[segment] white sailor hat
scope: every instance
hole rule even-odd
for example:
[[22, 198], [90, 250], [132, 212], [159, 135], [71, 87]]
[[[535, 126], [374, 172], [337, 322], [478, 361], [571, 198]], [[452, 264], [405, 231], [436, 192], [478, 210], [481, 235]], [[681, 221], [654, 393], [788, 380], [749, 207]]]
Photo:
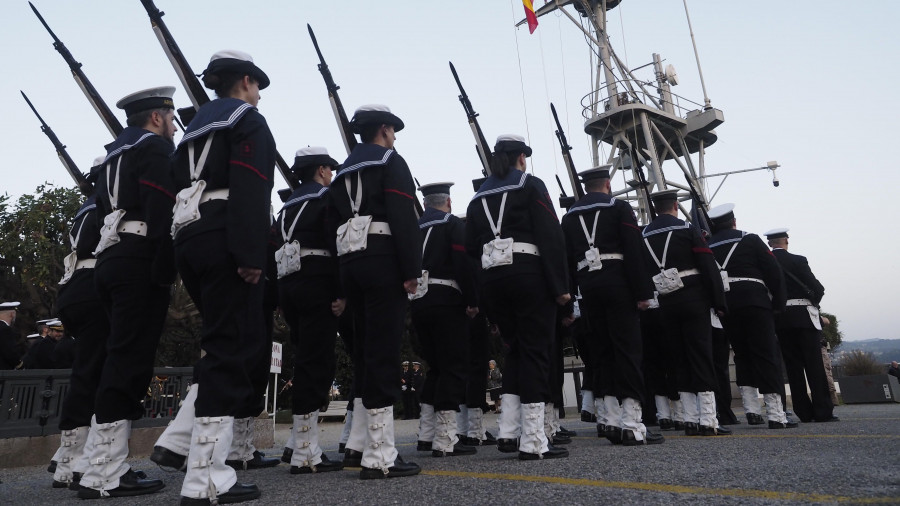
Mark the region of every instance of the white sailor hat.
[[421, 363], [417, 361], [412, 362], [412, 365], [419, 365], [420, 367]]
[[143, 111], [153, 109], [169, 108], [174, 109], [173, 96], [176, 88], [172, 86], [161, 86], [138, 91], [125, 96], [116, 103], [117, 107], [124, 110], [127, 116]]
[[774, 228], [767, 231], [763, 234], [769, 239], [787, 238], [789, 237], [788, 233], [789, 229], [785, 227], [779, 228]]
[[[248, 75], [257, 81], [260, 90], [264, 89], [270, 85], [270, 78], [258, 67], [254, 64], [252, 56], [247, 53], [236, 50], [223, 50], [213, 54], [207, 67], [201, 74], [203, 76], [219, 74], [235, 74]], [[215, 88], [215, 86], [210, 86], [203, 83], [209, 88]]]
[[439, 182], [437, 183], [432, 183], [419, 186], [418, 189], [422, 194], [423, 196], [427, 196], [437, 194], [450, 194], [450, 187], [455, 184], [452, 182]]
[[409, 365], [409, 361], [403, 361], [402, 364], [403, 366], [407, 366]]
[[40, 334], [34, 333], [36, 334], [30, 334], [26, 336], [26, 339], [36, 339], [41, 337]]
[[586, 182], [590, 180], [597, 179], [608, 179], [610, 176], [610, 169], [612, 166], [611, 164], [607, 164], [596, 167], [582, 171], [578, 175], [582, 182]]
[[718, 224], [727, 223], [735, 218], [733, 212], [735, 205], [732, 203], [726, 203], [709, 209], [708, 215], [712, 222]]
[[532, 154], [532, 148], [526, 144], [524, 137], [516, 134], [503, 134], [498, 136], [494, 148], [495, 152], [519, 153], [523, 153], [529, 158]]
[[311, 146], [301, 149], [296, 152], [293, 166], [290, 170], [303, 180], [305, 176], [300, 172], [305, 168], [312, 167], [317, 168], [323, 165], [333, 167], [337, 167], [341, 164], [331, 157], [330, 157], [326, 148], [317, 146]]
[[354, 133], [361, 134], [363, 126], [371, 124], [387, 124], [393, 126], [395, 132], [402, 130], [405, 126], [402, 120], [397, 116], [393, 114], [388, 106], [380, 104], [368, 104], [359, 107], [354, 113], [354, 115], [350, 122], [351, 127]]
[[52, 329], [57, 330], [62, 330], [64, 329], [63, 324], [59, 319], [54, 319], [48, 322], [47, 321], [47, 326]]
[[57, 319], [55, 318], [51, 318], [47, 319], [37, 320], [36, 323], [38, 325], [48, 325], [50, 321], [51, 322]]
[[678, 189], [667, 189], [652, 193], [650, 196], [651, 200], [654, 202], [672, 201], [677, 200], [678, 193]]
[[8, 301], [10, 302], [6, 302], [0, 303], [0, 311], [16, 310], [20, 304], [20, 302], [16, 301]]

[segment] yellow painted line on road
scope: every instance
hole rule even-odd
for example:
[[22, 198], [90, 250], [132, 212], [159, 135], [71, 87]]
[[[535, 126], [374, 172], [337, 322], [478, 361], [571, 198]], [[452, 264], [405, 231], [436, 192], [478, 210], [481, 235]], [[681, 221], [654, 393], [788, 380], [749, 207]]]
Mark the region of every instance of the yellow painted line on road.
[[665, 435], [666, 439], [716, 440], [726, 440], [736, 438], [787, 438], [791, 439], [806, 438], [817, 439], [821, 438], [856, 439], [895, 439], [900, 438], [900, 435], [880, 435], [876, 434], [862, 435], [821, 434], [798, 434], [794, 435], [790, 434], [738, 434], [727, 436], [705, 437], [677, 435]]
[[544, 476], [525, 475], [498, 473], [486, 473], [433, 470], [422, 470], [422, 475], [516, 481], [590, 487], [634, 490], [667, 493], [701, 495], [809, 502], [833, 502], [863, 504], [888, 504], [900, 502], [900, 497], [856, 497], [806, 493], [733, 488], [712, 488], [693, 486], [673, 485], [650, 483], [597, 480]]

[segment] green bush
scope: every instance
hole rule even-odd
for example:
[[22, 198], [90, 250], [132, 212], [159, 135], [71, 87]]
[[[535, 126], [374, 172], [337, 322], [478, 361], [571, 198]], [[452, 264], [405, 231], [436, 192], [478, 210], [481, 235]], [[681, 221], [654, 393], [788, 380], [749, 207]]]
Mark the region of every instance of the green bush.
[[884, 372], [884, 368], [876, 359], [872, 353], [859, 350], [854, 350], [845, 355], [841, 362], [845, 376], [855, 376], [881, 374]]

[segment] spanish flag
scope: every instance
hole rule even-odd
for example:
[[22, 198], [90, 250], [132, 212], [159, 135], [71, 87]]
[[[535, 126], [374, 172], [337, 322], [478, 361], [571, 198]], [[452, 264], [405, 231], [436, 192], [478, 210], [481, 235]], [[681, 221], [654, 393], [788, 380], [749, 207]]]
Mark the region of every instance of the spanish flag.
[[534, 11], [533, 4], [532, 0], [523, 0], [525, 10], [525, 14], [528, 24], [530, 33], [532, 34], [538, 26], [538, 21]]

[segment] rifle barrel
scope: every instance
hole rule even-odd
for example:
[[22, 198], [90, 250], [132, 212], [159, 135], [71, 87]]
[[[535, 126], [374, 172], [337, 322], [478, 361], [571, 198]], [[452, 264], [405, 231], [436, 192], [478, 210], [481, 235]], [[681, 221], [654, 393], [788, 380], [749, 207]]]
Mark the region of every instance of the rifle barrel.
[[37, 117], [41, 124], [41, 130], [48, 138], [54, 146], [61, 163], [80, 189], [85, 195], [89, 194], [89, 185], [84, 176], [78, 168], [74, 161], [68, 153], [65, 147], [48, 124], [43, 119], [25, 93], [20, 90], [20, 92], [30, 108]]

